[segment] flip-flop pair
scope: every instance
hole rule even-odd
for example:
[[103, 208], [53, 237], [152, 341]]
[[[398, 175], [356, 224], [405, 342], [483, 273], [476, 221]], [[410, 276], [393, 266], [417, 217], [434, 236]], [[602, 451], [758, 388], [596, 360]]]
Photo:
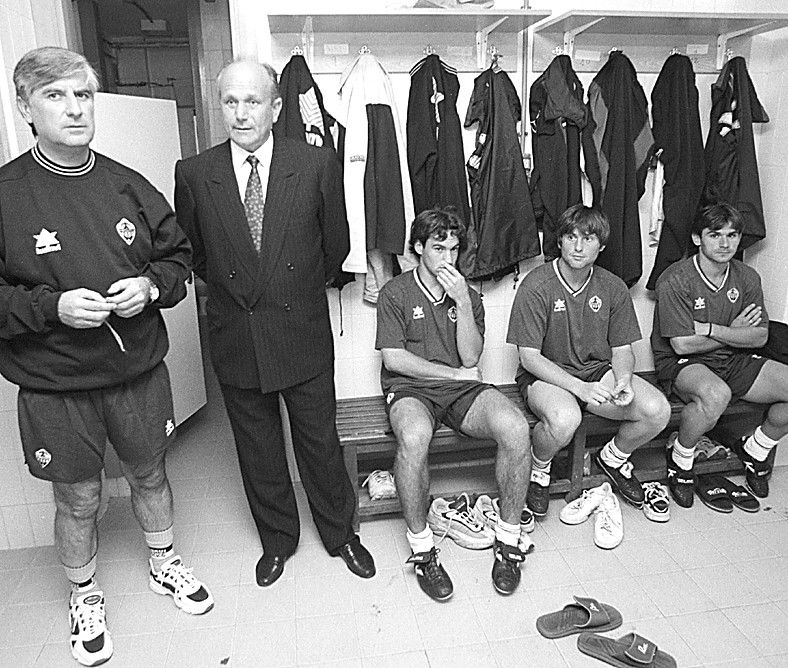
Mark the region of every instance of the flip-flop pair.
[[696, 492], [701, 501], [707, 506], [713, 510], [724, 513], [732, 513], [734, 506], [747, 512], [757, 512], [760, 508], [760, 503], [752, 494], [743, 487], [724, 477], [717, 475], [702, 475], [697, 478]]
[[620, 612], [612, 606], [590, 598], [574, 596], [574, 602], [557, 611], [540, 616], [536, 622], [537, 631], [545, 637], [555, 639], [578, 633], [577, 647], [581, 652], [611, 665], [627, 668], [632, 666], [643, 668], [651, 666], [655, 668], [676, 668], [676, 660], [653, 643], [634, 633], [626, 634], [618, 639], [609, 638], [595, 633], [615, 629], [621, 626], [623, 620]]

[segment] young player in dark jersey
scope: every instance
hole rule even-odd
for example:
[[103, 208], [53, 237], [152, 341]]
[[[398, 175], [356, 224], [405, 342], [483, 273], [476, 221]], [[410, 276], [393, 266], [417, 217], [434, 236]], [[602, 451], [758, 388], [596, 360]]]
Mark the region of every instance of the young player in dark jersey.
[[179, 609], [199, 615], [213, 608], [213, 598], [173, 550], [173, 498], [165, 470], [165, 452], [175, 433], [169, 376], [163, 360], [169, 345], [160, 309], [176, 305], [185, 296], [191, 256], [190, 246], [164, 197], [138, 173], [89, 149], [94, 131], [94, 94], [98, 87], [96, 74], [83, 56], [57, 47], [42, 47], [24, 55], [13, 72], [19, 110], [36, 135], [37, 145], [0, 169], [0, 373], [19, 386], [18, 417], [25, 458], [32, 476], [52, 482], [55, 505], [55, 546], [72, 588], [69, 606], [72, 656], [85, 666], [101, 664], [112, 656], [113, 644], [106, 624], [104, 595], [95, 581], [98, 544], [96, 521], [101, 493], [101, 469], [107, 440], [115, 447], [131, 490], [132, 505], [150, 550], [149, 586], [154, 592], [172, 596]]
[[764, 422], [739, 444], [738, 453], [746, 468], [746, 484], [752, 493], [761, 498], [768, 496], [768, 482], [771, 466], [767, 458], [776, 444], [788, 431], [788, 366], [773, 360], [768, 360], [744, 350], [763, 346], [768, 338], [768, 318], [764, 305], [760, 279], [756, 271], [734, 258], [740, 242], [743, 223], [740, 213], [730, 205], [718, 204], [703, 209], [693, 224], [692, 238], [699, 251], [696, 255], [673, 264], [660, 277], [656, 286], [656, 305], [651, 339], [657, 373], [667, 392], [675, 392], [685, 403], [677, 436], [668, 443], [668, 485], [676, 502], [683, 507], [692, 506], [696, 481], [693, 468], [695, 446], [699, 438], [714, 426], [732, 398], [771, 405]]
[[432, 531], [426, 522], [429, 500], [428, 447], [437, 424], [441, 422], [468, 436], [496, 440], [498, 447], [496, 474], [500, 492], [500, 513], [495, 530], [493, 584], [500, 593], [511, 594], [520, 582], [520, 565], [525, 556], [518, 546], [520, 535], [520, 515], [524, 504], [530, 465], [529, 425], [521, 412], [493, 386], [484, 383], [477, 365], [483, 348], [484, 312], [479, 295], [470, 287], [455, 266], [466, 232], [464, 222], [450, 209], [431, 209], [418, 214], [411, 228], [410, 247], [421, 258], [418, 267], [391, 280], [381, 291], [378, 302], [376, 348], [382, 351], [381, 381], [389, 417], [398, 445], [395, 466], [395, 479], [408, 530], [407, 535], [420, 587], [432, 598], [443, 601], [453, 594], [453, 584], [437, 557]]
[[642, 338], [631, 298], [624, 283], [618, 277], [594, 264], [608, 237], [609, 225], [604, 213], [576, 204], [561, 215], [557, 232], [561, 257], [531, 271], [520, 285], [511, 311], [507, 341], [518, 346], [521, 365], [516, 380], [529, 406], [540, 419], [533, 432], [532, 471], [528, 494], [528, 506], [535, 515], [544, 516], [548, 510], [551, 461], [556, 453], [568, 444], [581, 421], [581, 406], [598, 415], [622, 422], [618, 432], [597, 455], [598, 464], [624, 499], [639, 508], [644, 502], [644, 492], [633, 472], [629, 457], [634, 450], [650, 440], [664, 428], [670, 416], [670, 406], [660, 390], [633, 374], [634, 360], [631, 344]]

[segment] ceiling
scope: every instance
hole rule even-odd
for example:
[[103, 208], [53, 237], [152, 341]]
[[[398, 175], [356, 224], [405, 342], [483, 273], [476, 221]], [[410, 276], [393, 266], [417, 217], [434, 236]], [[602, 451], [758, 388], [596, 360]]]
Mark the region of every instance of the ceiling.
[[187, 5], [189, 0], [98, 0], [97, 5], [99, 12], [99, 17], [103, 34], [106, 39], [122, 37], [143, 37], [147, 35], [140, 29], [140, 19], [147, 19], [146, 12], [150, 19], [157, 20], [162, 19], [167, 21], [169, 31], [166, 36], [181, 38], [188, 38], [187, 17]]

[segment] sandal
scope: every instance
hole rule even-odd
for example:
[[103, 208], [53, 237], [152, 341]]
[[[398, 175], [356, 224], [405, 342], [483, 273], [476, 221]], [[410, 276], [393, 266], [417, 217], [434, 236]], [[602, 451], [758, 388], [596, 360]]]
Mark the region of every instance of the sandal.
[[607, 604], [599, 603], [596, 599], [574, 596], [575, 603], [570, 603], [561, 610], [540, 616], [536, 621], [536, 628], [542, 636], [552, 639], [565, 637], [573, 634], [591, 630], [598, 631], [606, 631], [618, 628], [622, 623], [622, 617], [619, 611]]
[[753, 513], [760, 511], [760, 503], [757, 498], [753, 495], [744, 487], [735, 483], [727, 478], [719, 477], [719, 482], [721, 486], [725, 488], [734, 506], [744, 511]]
[[696, 492], [701, 501], [707, 506], [713, 510], [723, 513], [731, 513], [733, 509], [733, 503], [720, 477], [715, 475], [704, 475], [697, 477]]
[[577, 647], [583, 653], [611, 665], [625, 668], [632, 667], [676, 668], [677, 664], [675, 659], [664, 651], [658, 649], [656, 645], [635, 633], [628, 633], [617, 640], [592, 633], [582, 633], [577, 639]]

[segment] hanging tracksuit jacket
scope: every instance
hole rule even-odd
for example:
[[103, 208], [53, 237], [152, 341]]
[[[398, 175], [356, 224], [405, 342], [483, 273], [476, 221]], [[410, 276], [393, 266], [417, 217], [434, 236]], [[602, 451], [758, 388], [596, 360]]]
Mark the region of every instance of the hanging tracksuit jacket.
[[414, 208], [417, 213], [436, 205], [441, 206], [451, 205], [455, 206], [467, 225], [470, 221], [470, 213], [461, 128], [456, 106], [459, 89], [459, 81], [455, 70], [441, 61], [434, 53], [419, 61], [411, 70], [411, 80], [406, 128], [408, 164], [413, 193]]
[[334, 141], [329, 129], [334, 122], [333, 118], [326, 112], [321, 91], [314, 80], [303, 55], [293, 55], [282, 71], [279, 80], [279, 88], [283, 103], [279, 117], [273, 128], [275, 138], [286, 137], [303, 140], [312, 145], [334, 147]]
[[738, 209], [744, 218], [744, 231], [740, 246], [741, 251], [765, 236], [765, 225], [752, 127], [752, 123], [769, 123], [769, 117], [759, 101], [743, 58], [734, 56], [723, 68], [717, 80], [712, 86], [712, 105], [708, 138], [705, 148], [706, 176], [704, 195], [704, 203], [726, 202]]
[[631, 61], [621, 51], [612, 51], [607, 61], [594, 78], [588, 89], [588, 103], [589, 119], [582, 138], [587, 174], [594, 192], [594, 205], [602, 209], [610, 221], [610, 235], [606, 248], [600, 255], [597, 264], [618, 275], [630, 288], [642, 275], [642, 256], [638, 202], [645, 189], [649, 153], [653, 143], [653, 139], [649, 123], [646, 97]]
[[659, 159], [663, 166], [664, 185], [662, 191], [663, 220], [655, 262], [647, 283], [647, 289], [653, 290], [660, 275], [669, 265], [685, 256], [691, 245], [691, 226], [702, 194], [704, 177], [704, 163], [702, 137], [698, 106], [698, 93], [695, 83], [695, 75], [690, 57], [674, 53], [665, 62], [651, 93], [654, 143], [655, 152], [660, 150]]
[[465, 119], [465, 128], [477, 124], [476, 146], [467, 164], [471, 193], [473, 219], [469, 229], [467, 249], [461, 258], [460, 266], [467, 278], [480, 279], [491, 276], [498, 277], [515, 270], [520, 261], [540, 254], [540, 243], [516, 129], [521, 113], [521, 105], [515, 88], [506, 72], [487, 69], [474, 80], [474, 88]]
[[534, 157], [534, 168], [531, 175], [531, 195], [536, 219], [543, 232], [543, 250], [545, 262], [549, 262], [559, 254], [556, 231], [558, 217], [569, 207], [582, 201], [580, 156], [580, 134], [587, 122], [587, 109], [583, 101], [583, 87], [572, 67], [571, 60], [568, 55], [558, 55], [530, 88], [529, 107], [532, 130], [532, 145]]

